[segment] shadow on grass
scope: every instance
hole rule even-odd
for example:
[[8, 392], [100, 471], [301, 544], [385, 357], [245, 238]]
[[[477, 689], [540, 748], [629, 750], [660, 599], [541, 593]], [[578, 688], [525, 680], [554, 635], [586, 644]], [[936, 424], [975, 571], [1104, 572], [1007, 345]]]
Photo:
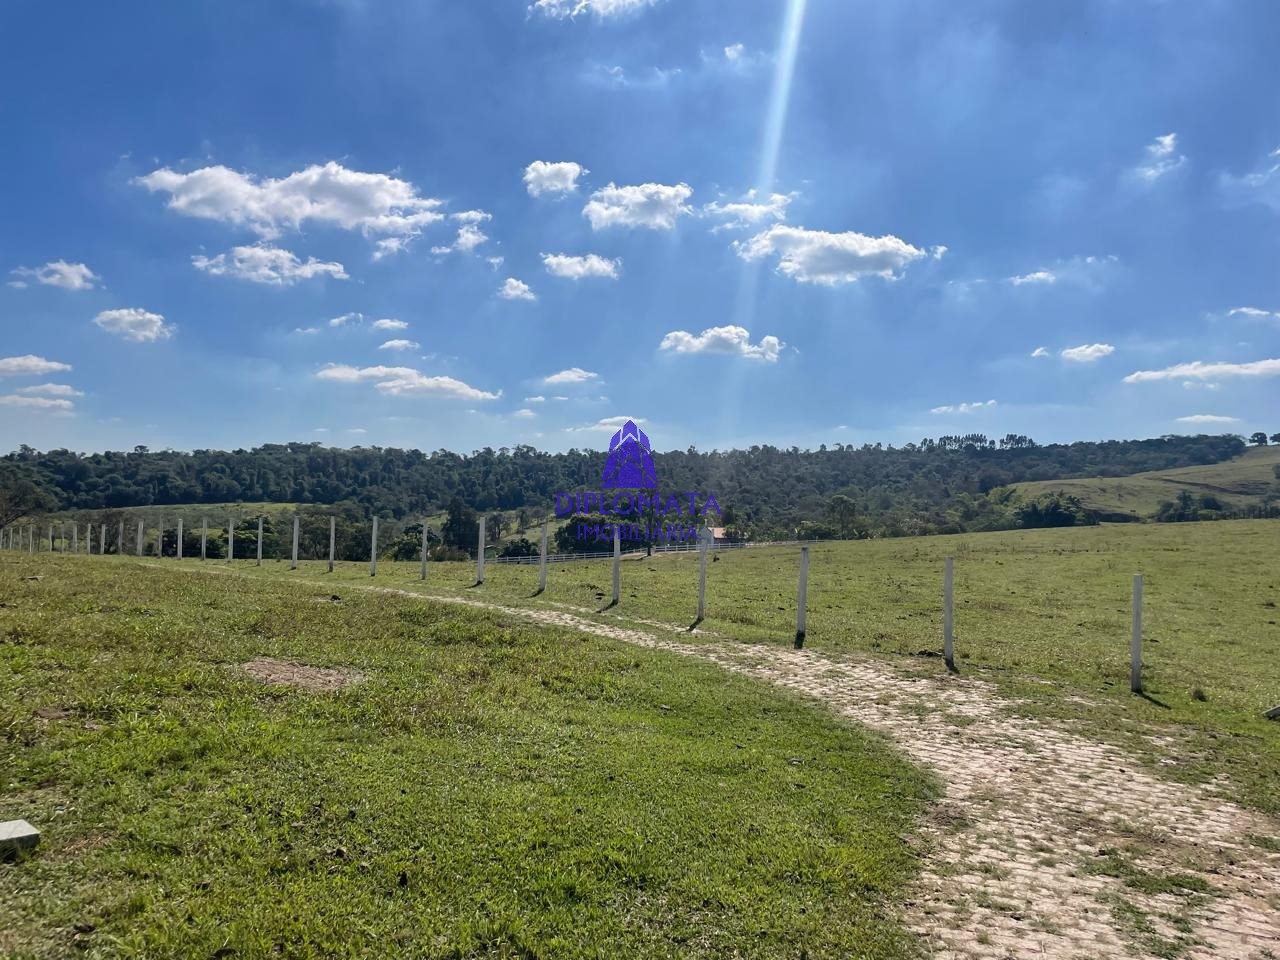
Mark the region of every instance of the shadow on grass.
[[1157, 699], [1144, 691], [1141, 691], [1136, 694], [1141, 698], [1165, 710], [1173, 709], [1167, 704]]
[[702, 617], [697, 617], [689, 627], [687, 628], [688, 632], [692, 632], [703, 622], [704, 618]]

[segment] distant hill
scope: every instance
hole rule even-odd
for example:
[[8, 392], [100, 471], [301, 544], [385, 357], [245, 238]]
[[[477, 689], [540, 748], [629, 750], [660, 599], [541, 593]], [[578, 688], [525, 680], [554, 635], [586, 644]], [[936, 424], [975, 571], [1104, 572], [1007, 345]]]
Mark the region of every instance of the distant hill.
[[1236, 457], [1219, 463], [1148, 471], [1122, 477], [1095, 477], [1047, 480], [1018, 483], [1011, 486], [1023, 497], [1029, 499], [1047, 493], [1062, 493], [1079, 498], [1085, 508], [1097, 514], [1102, 520], [1140, 520], [1154, 517], [1162, 503], [1175, 500], [1184, 490], [1196, 496], [1208, 495], [1232, 510], [1261, 505], [1267, 493], [1275, 494], [1279, 482], [1274, 469], [1280, 465], [1280, 445], [1252, 448]]

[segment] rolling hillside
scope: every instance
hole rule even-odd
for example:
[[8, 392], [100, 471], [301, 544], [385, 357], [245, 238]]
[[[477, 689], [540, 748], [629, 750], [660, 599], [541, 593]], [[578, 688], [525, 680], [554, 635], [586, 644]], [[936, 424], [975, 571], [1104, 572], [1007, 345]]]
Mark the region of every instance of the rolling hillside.
[[1280, 465], [1280, 445], [1248, 449], [1240, 456], [1220, 463], [1144, 472], [1125, 477], [1096, 477], [1028, 482], [1011, 485], [1027, 498], [1046, 493], [1061, 492], [1078, 497], [1087, 508], [1098, 513], [1105, 519], [1145, 519], [1154, 515], [1162, 502], [1174, 500], [1182, 491], [1215, 497], [1226, 506], [1234, 508], [1260, 504], [1267, 493], [1276, 491], [1279, 482], [1274, 469]]

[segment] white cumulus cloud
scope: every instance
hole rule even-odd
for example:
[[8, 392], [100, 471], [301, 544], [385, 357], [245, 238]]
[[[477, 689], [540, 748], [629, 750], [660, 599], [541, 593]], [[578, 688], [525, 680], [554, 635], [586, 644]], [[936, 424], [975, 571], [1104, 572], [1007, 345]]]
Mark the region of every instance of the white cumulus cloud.
[[1050, 352], [1046, 347], [1040, 346], [1035, 349], [1030, 355], [1033, 358], [1044, 358], [1050, 356]]
[[1177, 153], [1177, 136], [1175, 132], [1156, 137], [1145, 149], [1146, 159], [1137, 166], [1134, 171], [1138, 178], [1149, 183], [1157, 180], [1181, 166], [1185, 161], [1185, 156]]
[[590, 14], [602, 19], [634, 13], [653, 5], [658, 0], [535, 0], [529, 10], [556, 19], [572, 18], [584, 14]]
[[1062, 358], [1070, 361], [1084, 363], [1096, 361], [1113, 353], [1115, 349], [1111, 344], [1093, 343], [1064, 349], [1059, 353]]
[[587, 371], [578, 367], [572, 367], [544, 378], [544, 382], [549, 385], [572, 383], [580, 383], [599, 380], [599, 373]]
[[1040, 270], [1023, 275], [1009, 277], [1007, 281], [1016, 286], [1031, 284], [1052, 284], [1058, 281], [1057, 275], [1051, 271], [1047, 270]]
[[533, 301], [538, 299], [528, 285], [518, 279], [508, 277], [498, 291], [498, 296], [504, 299]]
[[23, 394], [56, 397], [83, 397], [83, 392], [69, 385], [50, 382], [18, 388], [17, 392]]
[[154, 342], [170, 338], [176, 329], [172, 324], [168, 324], [162, 315], [139, 308], [120, 308], [101, 311], [92, 321], [102, 329], [133, 342]]
[[1198, 414], [1175, 418], [1180, 422], [1200, 424], [1222, 424], [1239, 422], [1239, 418], [1227, 416], [1204, 414]]
[[683, 183], [672, 185], [649, 183], [637, 185], [619, 186], [611, 183], [593, 193], [582, 211], [595, 231], [611, 227], [643, 228], [668, 231], [674, 227], [679, 216], [690, 213], [692, 209], [685, 203], [693, 194], [692, 188]]
[[406, 339], [392, 339], [384, 342], [377, 348], [381, 350], [389, 350], [400, 351], [416, 349], [420, 349], [420, 343]]
[[401, 331], [409, 328], [409, 323], [402, 320], [391, 318], [383, 318], [375, 321], [372, 325], [374, 329], [389, 331]]
[[315, 373], [315, 377], [321, 380], [349, 383], [373, 382], [378, 391], [391, 396], [435, 396], [473, 400], [495, 400], [501, 398], [501, 391], [494, 393], [481, 390], [454, 378], [443, 376], [428, 376], [413, 368], [384, 366], [357, 367], [343, 364], [328, 364]]
[[20, 356], [0, 357], [0, 376], [12, 376], [41, 375], [50, 373], [70, 371], [72, 367], [68, 364], [49, 360], [43, 357], [28, 354]]
[[[95, 283], [102, 279], [95, 274], [83, 263], [71, 263], [61, 260], [49, 262], [40, 267], [32, 268], [20, 267], [10, 271], [14, 276], [31, 278], [41, 284], [53, 286], [75, 291], [94, 289]], [[21, 281], [12, 285], [22, 287], [25, 283]]]
[[704, 215], [724, 221], [714, 228], [713, 233], [721, 230], [754, 227], [769, 221], [782, 221], [786, 219], [787, 208], [797, 194], [787, 194], [773, 193], [766, 199], [760, 198], [754, 189], [748, 192], [743, 199], [724, 203], [717, 201], [705, 205], [702, 209]]
[[388, 175], [351, 170], [333, 161], [320, 165], [313, 165], [282, 178], [258, 178], [217, 164], [182, 174], [166, 167], [134, 180], [149, 191], [169, 194], [168, 208], [183, 215], [226, 222], [247, 227], [266, 239], [278, 237], [286, 228], [296, 230], [310, 222], [377, 235], [414, 235], [427, 225], [443, 219], [441, 200], [421, 197], [413, 183]]
[[74, 407], [72, 401], [64, 399], [22, 395], [0, 395], [0, 405], [10, 406], [35, 410], [71, 411]]
[[321, 262], [310, 256], [305, 263], [289, 250], [262, 243], [256, 245], [235, 247], [228, 253], [219, 254], [212, 258], [201, 255], [192, 256], [192, 263], [198, 269], [214, 276], [228, 276], [263, 284], [282, 286], [292, 285], [301, 280], [327, 275], [335, 279], [349, 279], [343, 265], [337, 262]]
[[624, 415], [600, 419], [596, 423], [579, 426], [573, 426], [565, 428], [567, 432], [601, 432], [614, 433], [630, 421], [638, 425], [642, 425], [648, 422], [645, 418]]
[[589, 277], [617, 278], [622, 263], [621, 259], [608, 259], [595, 254], [588, 254], [584, 256], [576, 256], [561, 254], [541, 254], [542, 260], [548, 272], [554, 276], [577, 280]]
[[980, 410], [990, 408], [997, 405], [997, 401], [993, 399], [983, 402], [963, 403], [936, 407], [931, 409], [929, 413], [936, 414], [951, 414], [955, 413], [964, 414], [976, 412]]
[[673, 331], [665, 335], [660, 344], [659, 349], [680, 353], [710, 353], [736, 356], [773, 363], [777, 361], [781, 350], [785, 345], [776, 336], [766, 335], [756, 344], [750, 343], [750, 332], [741, 326], [729, 325], [705, 329], [698, 336], [682, 330]]
[[570, 161], [550, 162], [538, 160], [531, 163], [524, 169], [523, 180], [529, 195], [536, 197], [547, 195], [563, 195], [576, 192], [579, 178], [589, 172], [585, 167], [578, 163]]
[[1146, 382], [1170, 379], [1211, 380], [1233, 377], [1280, 376], [1280, 358], [1274, 358], [1242, 363], [1196, 361], [1178, 364], [1159, 370], [1138, 371], [1125, 377], [1123, 382], [1130, 383]]
[[833, 285], [855, 282], [870, 275], [895, 280], [911, 262], [926, 257], [928, 253], [892, 235], [872, 237], [855, 232], [833, 233], [777, 224], [749, 239], [734, 244], [734, 249], [744, 260], [757, 260], [773, 255], [778, 257], [778, 271], [799, 282]]

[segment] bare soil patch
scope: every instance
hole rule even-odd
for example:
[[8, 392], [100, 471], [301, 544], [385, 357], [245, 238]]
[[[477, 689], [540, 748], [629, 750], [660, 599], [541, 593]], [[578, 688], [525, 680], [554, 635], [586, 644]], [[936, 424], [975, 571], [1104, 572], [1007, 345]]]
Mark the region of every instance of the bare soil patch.
[[249, 675], [262, 682], [278, 686], [289, 686], [316, 692], [331, 692], [339, 690], [362, 679], [364, 675], [359, 671], [348, 668], [337, 669], [317, 667], [269, 658], [257, 658], [242, 665]]

